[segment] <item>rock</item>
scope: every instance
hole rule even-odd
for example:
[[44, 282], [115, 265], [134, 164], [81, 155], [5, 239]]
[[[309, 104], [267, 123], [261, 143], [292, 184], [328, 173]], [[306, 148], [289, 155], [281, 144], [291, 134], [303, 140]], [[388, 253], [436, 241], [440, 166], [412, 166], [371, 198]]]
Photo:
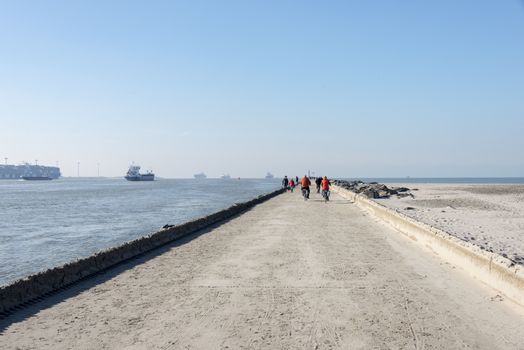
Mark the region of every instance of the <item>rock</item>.
[[378, 196], [378, 195], [373, 189], [369, 188], [361, 192], [361, 194], [362, 194], [369, 198], [377, 198]]
[[389, 196], [390, 196], [388, 191], [384, 190], [378, 190], [377, 193], [379, 198], [389, 198]]
[[394, 189], [398, 192], [407, 192], [411, 190], [405, 187], [399, 187]]
[[386, 185], [375, 182], [366, 183], [361, 181], [356, 181], [334, 180], [333, 183], [343, 188], [354, 192], [359, 193], [369, 198], [388, 198], [392, 195], [398, 195], [399, 198], [409, 196], [413, 197], [408, 188], [403, 187], [395, 188], [388, 188]]

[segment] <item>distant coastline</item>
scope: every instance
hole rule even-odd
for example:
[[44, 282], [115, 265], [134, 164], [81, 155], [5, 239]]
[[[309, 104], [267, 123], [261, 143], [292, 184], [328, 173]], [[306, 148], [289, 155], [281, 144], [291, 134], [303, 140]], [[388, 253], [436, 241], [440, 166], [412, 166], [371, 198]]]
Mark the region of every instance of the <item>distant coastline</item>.
[[406, 177], [398, 178], [394, 177], [374, 178], [357, 178], [352, 177], [348, 178], [339, 178], [342, 180], [349, 180], [347, 181], [360, 180], [366, 182], [393, 183], [399, 183], [414, 184], [418, 183], [439, 184], [524, 184], [524, 177], [441, 177], [430, 178], [418, 177]]

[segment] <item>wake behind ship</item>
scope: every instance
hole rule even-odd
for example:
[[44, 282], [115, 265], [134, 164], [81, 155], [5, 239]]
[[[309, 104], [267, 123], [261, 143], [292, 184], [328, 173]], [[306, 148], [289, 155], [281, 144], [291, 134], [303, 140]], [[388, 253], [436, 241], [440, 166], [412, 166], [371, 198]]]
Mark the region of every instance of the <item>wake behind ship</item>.
[[137, 165], [131, 165], [128, 170], [126, 175], [124, 178], [129, 181], [154, 181], [154, 173], [153, 173], [149, 171], [145, 174], [140, 174], [140, 171], [139, 173], [141, 167]]

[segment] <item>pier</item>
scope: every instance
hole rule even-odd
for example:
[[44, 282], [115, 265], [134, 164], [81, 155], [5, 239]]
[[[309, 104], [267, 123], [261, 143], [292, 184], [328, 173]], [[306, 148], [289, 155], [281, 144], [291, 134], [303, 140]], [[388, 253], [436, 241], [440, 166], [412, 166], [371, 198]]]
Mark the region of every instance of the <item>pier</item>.
[[112, 348], [127, 349], [415, 349], [432, 348], [517, 349], [523, 347], [524, 311], [521, 307], [470, 276], [458, 266], [447, 263], [436, 255], [339, 195], [335, 194], [327, 204], [315, 192], [307, 202], [296, 192], [278, 195], [227, 221], [199, 231], [75, 285], [29, 306], [0, 321], [0, 344], [5, 348], [67, 349], [71, 348], [94, 349]]

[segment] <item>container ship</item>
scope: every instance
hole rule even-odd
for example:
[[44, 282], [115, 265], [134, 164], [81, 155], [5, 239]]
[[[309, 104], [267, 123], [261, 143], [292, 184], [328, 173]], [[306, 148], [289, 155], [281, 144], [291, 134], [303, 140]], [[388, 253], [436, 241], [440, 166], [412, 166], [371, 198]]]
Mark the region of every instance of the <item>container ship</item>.
[[39, 165], [21, 164], [23, 165], [9, 165], [0, 165], [0, 179], [13, 179], [36, 180], [47, 180], [58, 179], [61, 175], [60, 168], [56, 167]]

